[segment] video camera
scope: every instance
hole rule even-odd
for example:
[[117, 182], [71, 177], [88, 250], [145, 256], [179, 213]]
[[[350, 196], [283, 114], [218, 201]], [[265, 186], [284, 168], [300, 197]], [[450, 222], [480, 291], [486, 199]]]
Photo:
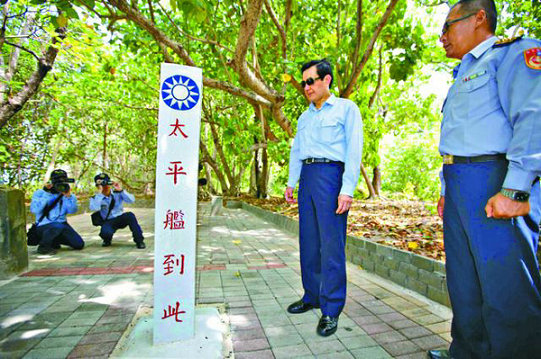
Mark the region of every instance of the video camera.
[[96, 182], [96, 185], [103, 185], [101, 186], [109, 185], [113, 185], [113, 181], [109, 179], [107, 180], [102, 180], [98, 179]]
[[107, 186], [113, 185], [114, 182], [112, 181], [108, 175], [104, 173], [100, 173], [94, 177], [95, 185], [97, 186], [101, 185], [102, 186]]
[[69, 183], [74, 183], [75, 181], [76, 180], [72, 178], [68, 178], [67, 174], [64, 170], [58, 169], [52, 172], [50, 177], [50, 181], [55, 191], [62, 193], [66, 193], [70, 191], [70, 187]]

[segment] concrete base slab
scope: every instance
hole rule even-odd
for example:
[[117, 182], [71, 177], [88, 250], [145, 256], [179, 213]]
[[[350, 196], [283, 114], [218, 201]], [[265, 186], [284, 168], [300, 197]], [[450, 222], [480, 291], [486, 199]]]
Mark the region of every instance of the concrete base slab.
[[218, 359], [232, 357], [232, 348], [229, 327], [224, 320], [218, 307], [201, 307], [195, 309], [195, 334], [194, 338], [177, 342], [157, 345], [153, 345], [153, 321], [151, 308], [143, 308], [139, 310], [134, 320], [113, 352], [110, 358], [182, 358], [191, 359], [195, 358]]

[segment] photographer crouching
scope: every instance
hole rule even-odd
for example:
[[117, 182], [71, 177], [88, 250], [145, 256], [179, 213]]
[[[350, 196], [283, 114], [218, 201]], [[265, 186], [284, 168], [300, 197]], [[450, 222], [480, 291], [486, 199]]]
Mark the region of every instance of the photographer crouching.
[[36, 218], [36, 238], [39, 240], [37, 252], [41, 254], [55, 254], [57, 249], [59, 249], [61, 244], [68, 245], [74, 249], [81, 250], [84, 246], [84, 242], [80, 235], [67, 223], [66, 215], [76, 213], [77, 209], [77, 200], [75, 195], [71, 193], [71, 189], [69, 183], [73, 183], [74, 179], [68, 177], [66, 172], [61, 169], [56, 169], [51, 173], [49, 182], [47, 182], [43, 188], [36, 191], [33, 195], [30, 207], [31, 212], [35, 214]]
[[116, 182], [112, 182], [109, 176], [103, 172], [94, 177], [94, 181], [97, 188], [98, 192], [95, 196], [91, 197], [89, 206], [91, 211], [95, 211], [91, 217], [93, 225], [102, 227], [99, 234], [103, 241], [102, 246], [106, 247], [111, 245], [112, 237], [117, 230], [129, 226], [132, 233], [133, 239], [138, 249], [142, 249], [146, 248], [142, 231], [135, 216], [132, 212], [123, 213], [123, 202], [128, 203], [134, 203], [135, 197], [122, 188], [120, 184]]

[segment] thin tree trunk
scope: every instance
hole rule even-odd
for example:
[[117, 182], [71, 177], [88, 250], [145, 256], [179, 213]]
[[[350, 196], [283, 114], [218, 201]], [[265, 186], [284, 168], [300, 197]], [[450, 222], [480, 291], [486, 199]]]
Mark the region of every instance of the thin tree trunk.
[[107, 165], [107, 136], [108, 124], [106, 120], [104, 124], [103, 144], [102, 159], [103, 163], [103, 167], [105, 168], [109, 167]]
[[366, 183], [369, 191], [369, 194], [368, 199], [375, 197], [375, 191], [370, 180], [368, 176], [365, 168], [363, 164], [361, 162], [361, 172]]
[[374, 167], [373, 171], [373, 175], [372, 184], [374, 189], [375, 195], [379, 197], [381, 193], [380, 194], [381, 186], [381, 173], [380, 166], [378, 165]]

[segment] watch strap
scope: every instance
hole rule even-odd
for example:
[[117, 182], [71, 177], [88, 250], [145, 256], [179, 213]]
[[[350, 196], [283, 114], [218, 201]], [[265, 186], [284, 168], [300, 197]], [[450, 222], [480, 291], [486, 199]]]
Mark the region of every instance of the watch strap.
[[501, 188], [500, 193], [506, 197], [519, 202], [527, 202], [529, 198], [529, 193], [527, 192], [510, 189]]

